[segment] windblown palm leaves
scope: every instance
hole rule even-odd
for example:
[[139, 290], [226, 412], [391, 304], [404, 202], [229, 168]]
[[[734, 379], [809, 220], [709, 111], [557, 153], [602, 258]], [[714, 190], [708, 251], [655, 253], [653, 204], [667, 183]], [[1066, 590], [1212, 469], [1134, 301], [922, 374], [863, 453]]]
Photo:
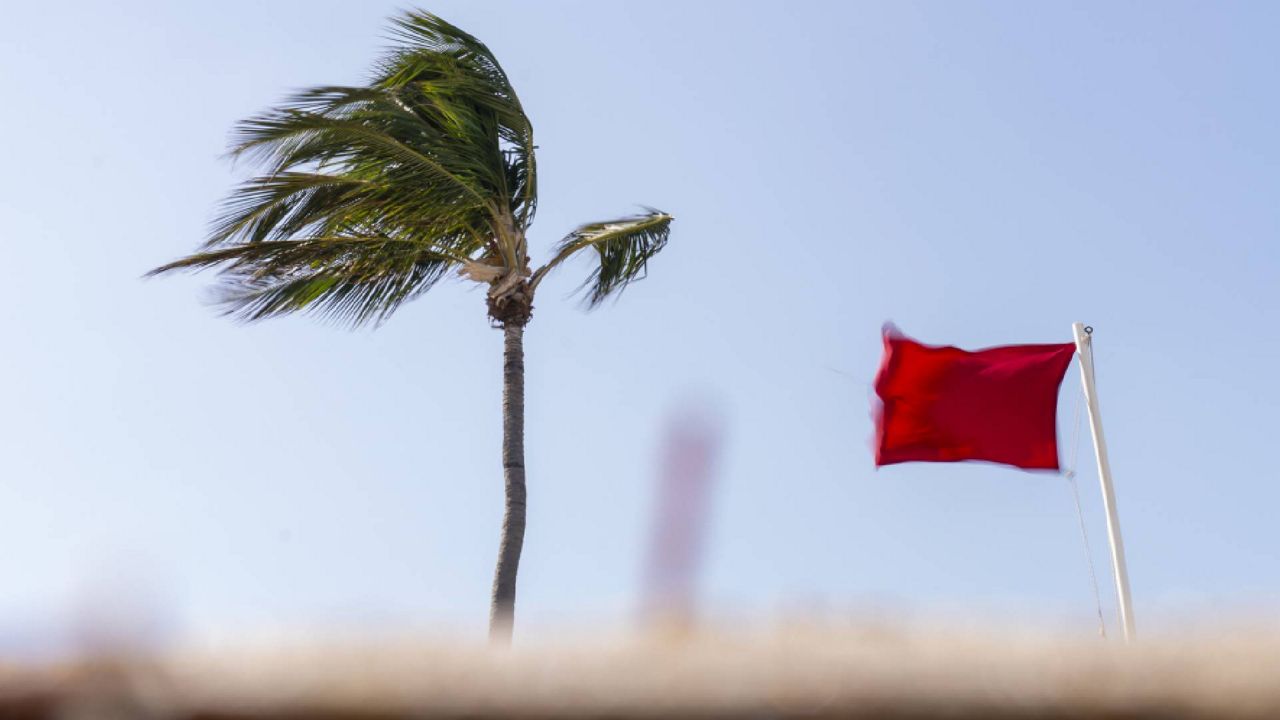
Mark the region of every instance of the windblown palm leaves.
[[649, 259], [658, 253], [666, 244], [672, 217], [650, 207], [647, 213], [609, 221], [585, 224], [569, 234], [559, 243], [556, 254], [549, 263], [535, 273], [532, 282], [535, 287], [545, 274], [569, 257], [588, 248], [595, 249], [600, 264], [584, 284], [588, 291], [587, 302], [593, 307], [634, 280], [644, 276]]
[[672, 217], [658, 211], [580, 227], [562, 240], [552, 261], [535, 272], [529, 268], [526, 235], [537, 205], [536, 161], [531, 124], [499, 63], [481, 41], [431, 14], [414, 12], [393, 21], [394, 47], [377, 65], [367, 87], [318, 87], [292, 95], [281, 106], [239, 123], [234, 132], [231, 155], [258, 163], [262, 173], [235, 188], [222, 206], [202, 251], [152, 270], [153, 275], [181, 269], [219, 268], [218, 301], [228, 313], [249, 321], [305, 310], [351, 325], [382, 322], [404, 302], [426, 291], [453, 270], [490, 285], [490, 312], [498, 321], [527, 320], [528, 313], [500, 317], [503, 300], [513, 297], [530, 306], [534, 289], [546, 273], [580, 250], [595, 248], [600, 264], [586, 283], [587, 303], [595, 305], [643, 275], [647, 260], [665, 245]]

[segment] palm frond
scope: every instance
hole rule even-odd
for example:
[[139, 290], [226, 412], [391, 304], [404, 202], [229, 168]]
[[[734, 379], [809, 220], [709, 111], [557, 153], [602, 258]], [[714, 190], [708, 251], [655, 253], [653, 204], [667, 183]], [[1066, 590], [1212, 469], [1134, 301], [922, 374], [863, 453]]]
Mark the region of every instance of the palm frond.
[[[454, 120], [459, 128], [497, 136], [503, 157], [500, 166], [504, 172], [503, 190], [521, 230], [526, 229], [532, 221], [536, 206], [536, 162], [532, 126], [506, 73], [487, 46], [463, 30], [432, 14], [419, 11], [395, 19], [391, 37], [397, 44], [380, 63], [374, 76], [374, 86], [396, 90], [416, 107], [428, 108]], [[474, 100], [484, 112], [476, 112], [474, 107], [459, 107], [449, 99], [461, 96]]]
[[589, 223], [578, 228], [561, 240], [551, 261], [535, 272], [531, 282], [535, 287], [545, 275], [569, 257], [588, 248], [595, 250], [599, 263], [584, 285], [588, 307], [595, 307], [608, 297], [623, 290], [627, 285], [645, 276], [648, 260], [662, 250], [668, 239], [672, 215], [648, 207], [646, 213], [603, 222]]
[[228, 314], [249, 322], [303, 310], [352, 326], [385, 320], [405, 301], [429, 289], [449, 268], [462, 264], [463, 258], [423, 247], [416, 241], [371, 235], [362, 237], [341, 236], [255, 242], [198, 253], [151, 270], [150, 275], [217, 267], [222, 281], [215, 291], [215, 301]]
[[338, 174], [373, 177], [394, 171], [402, 181], [411, 182], [440, 201], [470, 205], [473, 211], [492, 213], [499, 207], [495, 193], [503, 181], [500, 171], [493, 166], [493, 156], [500, 156], [495, 142], [491, 149], [454, 136], [432, 125], [387, 91], [372, 91], [361, 88], [317, 88], [292, 96], [281, 106], [237, 124], [234, 134], [233, 156], [246, 157], [264, 165], [267, 177], [293, 171], [323, 171], [332, 167]]

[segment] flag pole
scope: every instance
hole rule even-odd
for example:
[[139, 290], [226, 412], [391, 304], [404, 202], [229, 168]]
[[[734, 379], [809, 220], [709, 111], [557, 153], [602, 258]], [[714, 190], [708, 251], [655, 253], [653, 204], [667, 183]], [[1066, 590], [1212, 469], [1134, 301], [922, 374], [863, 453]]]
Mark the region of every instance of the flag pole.
[[1129, 582], [1106, 444], [1103, 433], [1097, 395], [1092, 352], [1092, 328], [1076, 321], [1073, 329], [1097, 462], [1104, 505], [1107, 515], [1107, 527], [1110, 544], [1119, 611], [1125, 642], [1131, 642], [1135, 636], [1134, 620], [1130, 594]]

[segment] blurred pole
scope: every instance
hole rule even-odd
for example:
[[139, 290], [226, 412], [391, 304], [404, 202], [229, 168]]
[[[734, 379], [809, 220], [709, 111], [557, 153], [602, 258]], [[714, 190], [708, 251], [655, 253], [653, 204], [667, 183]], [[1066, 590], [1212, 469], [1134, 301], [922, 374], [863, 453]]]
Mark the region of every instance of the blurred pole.
[[708, 517], [711, 506], [715, 463], [719, 454], [722, 424], [718, 416], [704, 407], [677, 413], [667, 424], [663, 444], [651, 538], [644, 579], [642, 612], [647, 623], [681, 631], [690, 629], [694, 621], [697, 584], [700, 573]]
[[1131, 604], [1129, 582], [1106, 444], [1102, 428], [1094, 371], [1091, 334], [1093, 329], [1078, 322], [1073, 324], [1073, 332], [1077, 348], [1091, 429], [1093, 438], [1104, 504], [1107, 515], [1107, 526], [1113, 563], [1114, 578], [1117, 592], [1119, 613], [1125, 641], [1132, 642], [1135, 637], [1134, 617]]

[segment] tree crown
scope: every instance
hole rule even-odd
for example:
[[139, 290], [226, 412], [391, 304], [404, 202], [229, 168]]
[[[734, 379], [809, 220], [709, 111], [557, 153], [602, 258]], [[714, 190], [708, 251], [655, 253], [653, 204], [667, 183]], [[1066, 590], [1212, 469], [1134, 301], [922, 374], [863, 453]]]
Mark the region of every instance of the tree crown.
[[578, 252], [593, 249], [599, 264], [584, 284], [588, 306], [595, 306], [643, 275], [648, 261], [667, 241], [672, 216], [650, 208], [639, 214], [580, 226], [561, 240], [547, 265], [530, 269], [526, 236], [537, 207], [537, 175], [532, 126], [499, 62], [482, 42], [446, 21], [425, 12], [410, 12], [392, 21], [393, 46], [376, 65], [367, 85], [315, 87], [292, 95], [281, 104], [236, 125], [230, 154], [256, 163], [261, 172], [233, 189], [222, 205], [201, 250], [151, 271], [150, 276], [184, 269], [218, 268], [217, 301], [228, 314], [250, 321], [304, 310], [351, 325], [383, 322], [402, 304], [431, 288], [452, 270], [489, 286], [489, 311], [496, 321], [527, 321], [534, 291], [547, 273]]

